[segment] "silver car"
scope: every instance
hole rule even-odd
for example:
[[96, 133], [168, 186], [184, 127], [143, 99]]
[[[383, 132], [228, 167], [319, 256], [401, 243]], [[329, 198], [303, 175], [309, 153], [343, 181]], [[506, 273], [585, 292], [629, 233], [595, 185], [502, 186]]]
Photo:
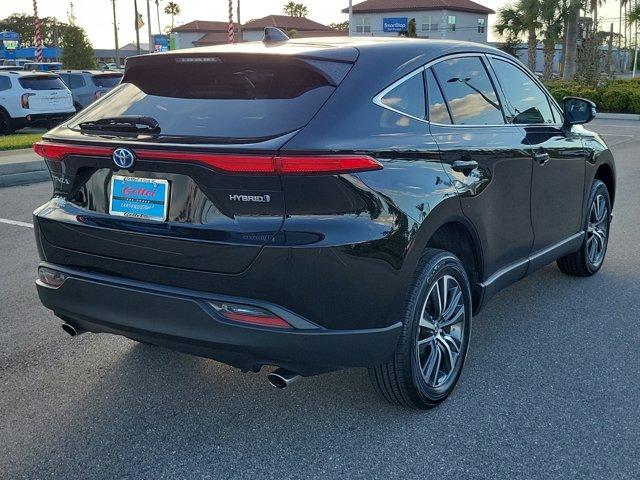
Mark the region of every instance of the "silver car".
[[77, 111], [81, 110], [119, 84], [123, 75], [121, 72], [107, 71], [94, 71], [65, 70], [56, 72], [71, 91], [73, 96], [74, 104]]

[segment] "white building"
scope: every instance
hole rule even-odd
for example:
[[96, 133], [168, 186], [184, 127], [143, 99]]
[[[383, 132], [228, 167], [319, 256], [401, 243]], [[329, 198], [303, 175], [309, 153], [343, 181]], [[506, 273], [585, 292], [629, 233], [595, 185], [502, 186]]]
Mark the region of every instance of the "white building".
[[[421, 38], [450, 39], [486, 43], [488, 32], [488, 15], [496, 13], [491, 9], [469, 0], [367, 0], [353, 6], [353, 21], [350, 27], [350, 35], [355, 36], [397, 36], [402, 32], [406, 32], [410, 21], [415, 18], [417, 35]], [[343, 13], [348, 13], [348, 9], [344, 9]]]

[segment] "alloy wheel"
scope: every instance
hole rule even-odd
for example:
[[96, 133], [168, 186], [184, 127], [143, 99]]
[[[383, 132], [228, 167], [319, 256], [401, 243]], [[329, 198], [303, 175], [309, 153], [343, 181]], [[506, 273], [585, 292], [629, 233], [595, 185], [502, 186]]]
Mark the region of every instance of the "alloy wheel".
[[596, 269], [602, 262], [605, 255], [608, 237], [608, 207], [604, 195], [597, 194], [592, 203], [590, 209], [587, 231], [587, 240], [586, 244], [588, 261]]
[[421, 311], [416, 349], [416, 353], [422, 376], [427, 385], [432, 388], [437, 388], [441, 387], [454, 377], [461, 355], [466, 317], [466, 313], [463, 292], [457, 280], [451, 276], [445, 274], [433, 284], [427, 295]]

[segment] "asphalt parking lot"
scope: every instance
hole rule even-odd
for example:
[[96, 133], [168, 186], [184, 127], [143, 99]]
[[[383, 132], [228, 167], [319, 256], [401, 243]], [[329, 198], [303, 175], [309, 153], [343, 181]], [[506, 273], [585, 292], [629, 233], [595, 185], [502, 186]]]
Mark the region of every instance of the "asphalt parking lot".
[[470, 355], [458, 387], [448, 401], [437, 409], [422, 413], [389, 406], [375, 394], [364, 370], [351, 370], [305, 379], [283, 392], [272, 388], [263, 374], [245, 374], [218, 363], [111, 336], [88, 334], [72, 339], [59, 328], [61, 322], [39, 304], [34, 286], [37, 256], [29, 212], [49, 198], [49, 183], [0, 189], [0, 217], [19, 224], [0, 223], [0, 385], [0, 477], [4, 479], [99, 479], [133, 478], [158, 479], [243, 478], [407, 478], [628, 479], [640, 477], [640, 311], [640, 122], [597, 120], [591, 127], [605, 136], [617, 159], [618, 189], [608, 255], [600, 274], [588, 279], [567, 278], [553, 264], [500, 293], [475, 321]]

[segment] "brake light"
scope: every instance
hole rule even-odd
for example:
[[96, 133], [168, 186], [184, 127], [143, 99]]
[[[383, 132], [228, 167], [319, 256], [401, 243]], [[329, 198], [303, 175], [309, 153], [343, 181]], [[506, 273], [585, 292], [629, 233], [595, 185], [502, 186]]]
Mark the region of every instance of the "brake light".
[[[298, 156], [247, 155], [235, 154], [221, 154], [197, 152], [137, 149], [133, 151], [139, 160], [175, 161], [197, 163], [231, 174], [302, 175], [325, 175], [349, 173], [383, 169], [382, 165], [373, 158], [366, 155], [320, 155]], [[68, 155], [79, 155], [109, 157], [115, 151], [113, 147], [69, 144], [60, 144], [44, 141], [40, 141], [34, 144], [34, 152], [45, 159], [61, 161]]]
[[96, 100], [102, 97], [105, 92], [103, 91], [96, 91], [94, 94], [94, 99]]
[[301, 156], [277, 156], [210, 154], [186, 152], [175, 152], [156, 150], [135, 150], [136, 156], [141, 159], [188, 161], [199, 163], [230, 173], [278, 174], [285, 175], [338, 174], [383, 169], [382, 165], [373, 158], [365, 155]]
[[26, 93], [21, 96], [21, 104], [22, 108], [27, 109], [29, 108], [29, 97], [30, 97], [36, 94], [33, 93]]
[[67, 144], [59, 144], [42, 141], [38, 141], [33, 146], [34, 152], [45, 159], [59, 161], [70, 155], [104, 156], [111, 156], [113, 152], [113, 148], [109, 147], [94, 146]]
[[210, 305], [223, 317], [231, 321], [255, 325], [282, 328], [293, 328], [290, 324], [280, 317], [266, 310], [259, 307], [230, 303], [222, 302], [209, 302]]

